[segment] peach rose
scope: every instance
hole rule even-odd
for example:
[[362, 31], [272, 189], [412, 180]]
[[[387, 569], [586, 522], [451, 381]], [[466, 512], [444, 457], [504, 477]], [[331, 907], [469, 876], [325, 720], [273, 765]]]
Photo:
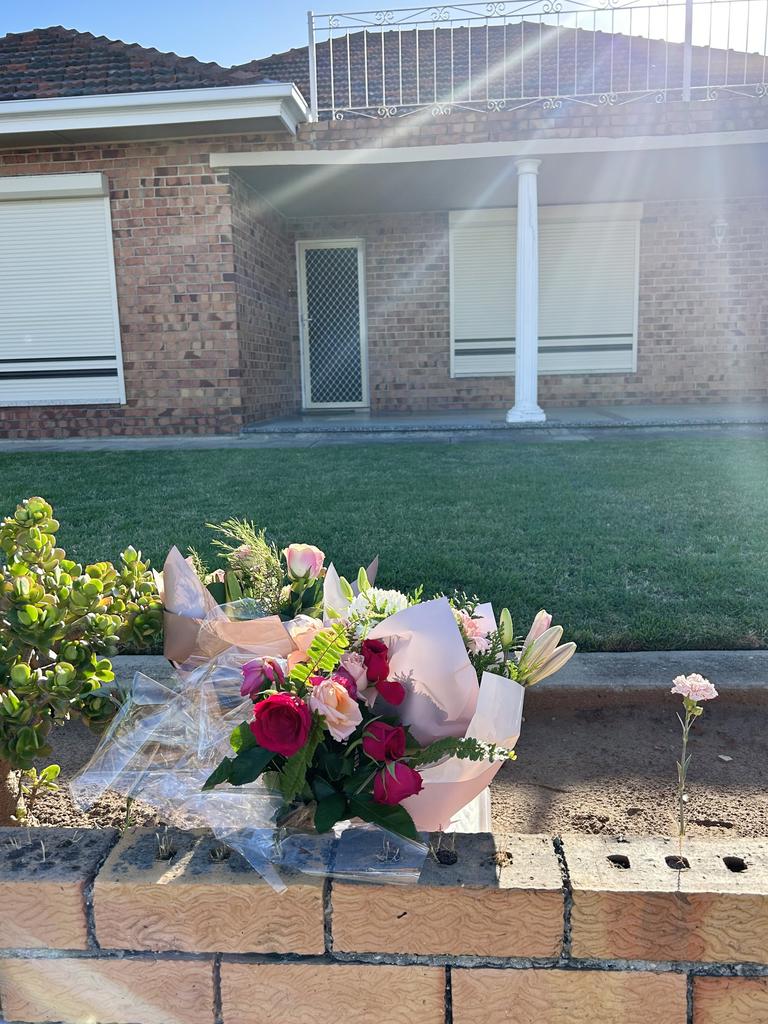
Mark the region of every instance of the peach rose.
[[325, 555], [321, 550], [312, 545], [293, 543], [283, 550], [289, 576], [293, 579], [307, 578], [311, 581], [319, 577], [323, 567]]
[[321, 620], [305, 615], [300, 615], [284, 624], [296, 648], [288, 657], [288, 665], [289, 671], [296, 665], [306, 660], [309, 647], [317, 634], [322, 631], [324, 627]]
[[362, 714], [358, 703], [351, 696], [343, 684], [337, 681], [320, 677], [313, 677], [319, 679], [309, 692], [308, 702], [311, 709], [318, 712], [325, 720], [332, 737], [338, 741], [346, 740], [362, 721]]

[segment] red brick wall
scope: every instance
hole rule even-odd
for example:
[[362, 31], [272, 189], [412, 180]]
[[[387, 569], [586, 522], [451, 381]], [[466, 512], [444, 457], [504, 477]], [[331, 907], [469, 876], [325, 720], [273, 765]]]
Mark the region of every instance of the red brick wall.
[[[301, 126], [296, 140], [285, 134], [223, 137], [150, 143], [89, 144], [0, 152], [0, 175], [101, 171], [110, 181], [127, 406], [67, 406], [0, 409], [0, 435], [14, 437], [85, 435], [236, 432], [248, 421], [294, 410], [300, 400], [292, 230], [310, 237], [344, 233], [366, 237], [372, 403], [375, 410], [418, 409], [437, 404], [462, 408], [510, 404], [513, 391], [512, 378], [449, 379], [446, 220], [443, 214], [315, 220], [287, 227], [238, 182], [211, 171], [207, 161], [212, 150], [345, 148], [445, 144], [519, 139], [731, 131], [768, 126], [768, 106], [755, 100], [722, 98], [713, 103], [646, 103], [591, 109], [567, 105], [550, 112], [539, 106], [501, 113], [459, 113], [436, 119], [428, 112], [386, 121], [355, 119]], [[766, 316], [761, 268], [765, 265], [768, 201], [754, 198], [720, 205], [647, 203], [643, 230], [639, 365], [637, 375], [543, 378], [543, 402], [667, 401], [768, 396], [765, 356]], [[722, 209], [731, 226], [721, 251], [712, 244], [711, 221]]]
[[[286, 891], [276, 894], [234, 851], [222, 858], [221, 845], [209, 833], [168, 830], [164, 838], [172, 854], [160, 860], [155, 829], [113, 830], [3, 829], [0, 840], [15, 847], [13, 863], [0, 864], [0, 996], [4, 1017], [12, 1021], [114, 1024], [320, 1024], [375, 1020], [381, 1024], [646, 1024], [763, 1024], [768, 1018], [768, 944], [765, 925], [768, 864], [765, 838], [718, 837], [686, 840], [684, 871], [668, 866], [678, 849], [675, 839], [568, 835], [561, 841], [533, 835], [456, 835], [454, 866], [426, 857], [417, 885], [365, 884], [286, 872]], [[306, 846], [324, 861], [328, 840], [307, 835]], [[47, 856], [41, 871], [41, 843]]]
[[[549, 404], [601, 404], [628, 401], [679, 402], [768, 397], [768, 299], [761, 281], [768, 252], [768, 198], [725, 202], [645, 203], [641, 237], [638, 348], [638, 371], [632, 374], [549, 375], [540, 378], [540, 399]], [[374, 411], [415, 411], [438, 407], [464, 409], [511, 405], [514, 399], [514, 377], [449, 378], [449, 289], [447, 213], [372, 217], [318, 218], [291, 223], [297, 238], [361, 237], [365, 239], [371, 400]], [[729, 225], [721, 248], [715, 245], [711, 222], [722, 215]]]
[[109, 179], [127, 405], [123, 406], [67, 406], [0, 409], [0, 433], [9, 437], [228, 432], [239, 430], [242, 420], [239, 374], [230, 192], [227, 175], [213, 173], [208, 165], [211, 140], [161, 143], [109, 144], [0, 153], [0, 175], [97, 171], [106, 173]]
[[656, 103], [653, 99], [616, 106], [602, 105], [591, 107], [566, 101], [557, 109], [545, 109], [543, 104], [532, 104], [516, 110], [493, 112], [454, 111], [444, 116], [433, 116], [429, 107], [400, 119], [350, 118], [339, 121], [327, 120], [300, 126], [296, 141], [281, 138], [274, 149], [354, 149], [387, 146], [418, 146], [533, 139], [553, 139], [671, 135], [686, 135], [704, 132], [741, 131], [768, 127], [768, 105], [754, 98], [722, 95], [715, 102], [697, 101], [690, 103], [675, 101]]
[[296, 267], [293, 241], [285, 221], [237, 176], [231, 178], [232, 198], [232, 217], [243, 417], [246, 422], [286, 415], [297, 410], [300, 405], [299, 343], [296, 330]]

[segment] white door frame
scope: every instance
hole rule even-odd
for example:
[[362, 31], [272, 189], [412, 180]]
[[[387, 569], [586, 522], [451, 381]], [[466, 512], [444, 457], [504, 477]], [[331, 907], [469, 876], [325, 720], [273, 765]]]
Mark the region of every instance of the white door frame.
[[[301, 363], [302, 399], [303, 408], [309, 410], [336, 409], [368, 409], [370, 404], [368, 370], [367, 319], [365, 287], [365, 244], [362, 238], [336, 239], [304, 240], [296, 241], [296, 252], [298, 283], [298, 308]], [[361, 366], [362, 398], [360, 402], [311, 402], [309, 347], [309, 336], [307, 320], [307, 302], [305, 252], [310, 249], [322, 248], [353, 248], [357, 249], [360, 348]]]

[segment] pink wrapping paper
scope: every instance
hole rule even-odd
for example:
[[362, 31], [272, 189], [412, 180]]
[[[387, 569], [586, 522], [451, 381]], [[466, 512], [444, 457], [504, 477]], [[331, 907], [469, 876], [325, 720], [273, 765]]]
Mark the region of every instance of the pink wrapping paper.
[[404, 683], [407, 693], [405, 700], [398, 709], [399, 716], [410, 728], [419, 743], [425, 744], [446, 736], [463, 736], [474, 713], [478, 694], [477, 677], [467, 655], [464, 643], [447, 599], [443, 597], [404, 609], [381, 622], [370, 631], [369, 638], [383, 640], [388, 646], [391, 677]]
[[[399, 611], [375, 627], [368, 636], [388, 643], [391, 675], [405, 683], [408, 693], [397, 713], [418, 741], [425, 744], [447, 736], [468, 736], [505, 747], [512, 748], [520, 733], [524, 688], [505, 677], [486, 672], [478, 689], [477, 678], [447, 599], [441, 598]], [[437, 765], [420, 769], [424, 783], [423, 791], [403, 802], [419, 830], [433, 831], [448, 828], [457, 813], [480, 794], [492, 781], [503, 762], [476, 762], [450, 758]], [[488, 620], [488, 628], [496, 628], [490, 604], [478, 608], [481, 617]]]
[[[420, 793], [404, 801], [403, 805], [409, 812], [419, 830], [434, 831], [448, 829], [456, 815], [489, 786], [504, 762], [478, 762], [449, 758], [441, 764], [421, 769], [424, 787]], [[485, 672], [481, 681], [476, 710], [464, 735], [512, 749], [519, 738], [525, 689], [520, 684], [501, 676]]]

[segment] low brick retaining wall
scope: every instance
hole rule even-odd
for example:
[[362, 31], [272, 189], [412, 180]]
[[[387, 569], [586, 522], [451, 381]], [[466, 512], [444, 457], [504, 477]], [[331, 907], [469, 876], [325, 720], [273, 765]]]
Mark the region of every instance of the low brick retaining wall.
[[208, 834], [168, 831], [161, 851], [154, 831], [47, 829], [1, 829], [0, 846], [0, 1002], [5, 1021], [87, 1024], [359, 1024], [485, 1024], [489, 1021], [541, 1024], [753, 1024], [768, 1021], [768, 840], [724, 839], [687, 841], [684, 852], [689, 867], [675, 868], [676, 843], [660, 839], [608, 839], [598, 836], [457, 836], [452, 865], [429, 858], [418, 885], [404, 886], [330, 882], [297, 875], [283, 895], [275, 894], [235, 852], [229, 855]]

